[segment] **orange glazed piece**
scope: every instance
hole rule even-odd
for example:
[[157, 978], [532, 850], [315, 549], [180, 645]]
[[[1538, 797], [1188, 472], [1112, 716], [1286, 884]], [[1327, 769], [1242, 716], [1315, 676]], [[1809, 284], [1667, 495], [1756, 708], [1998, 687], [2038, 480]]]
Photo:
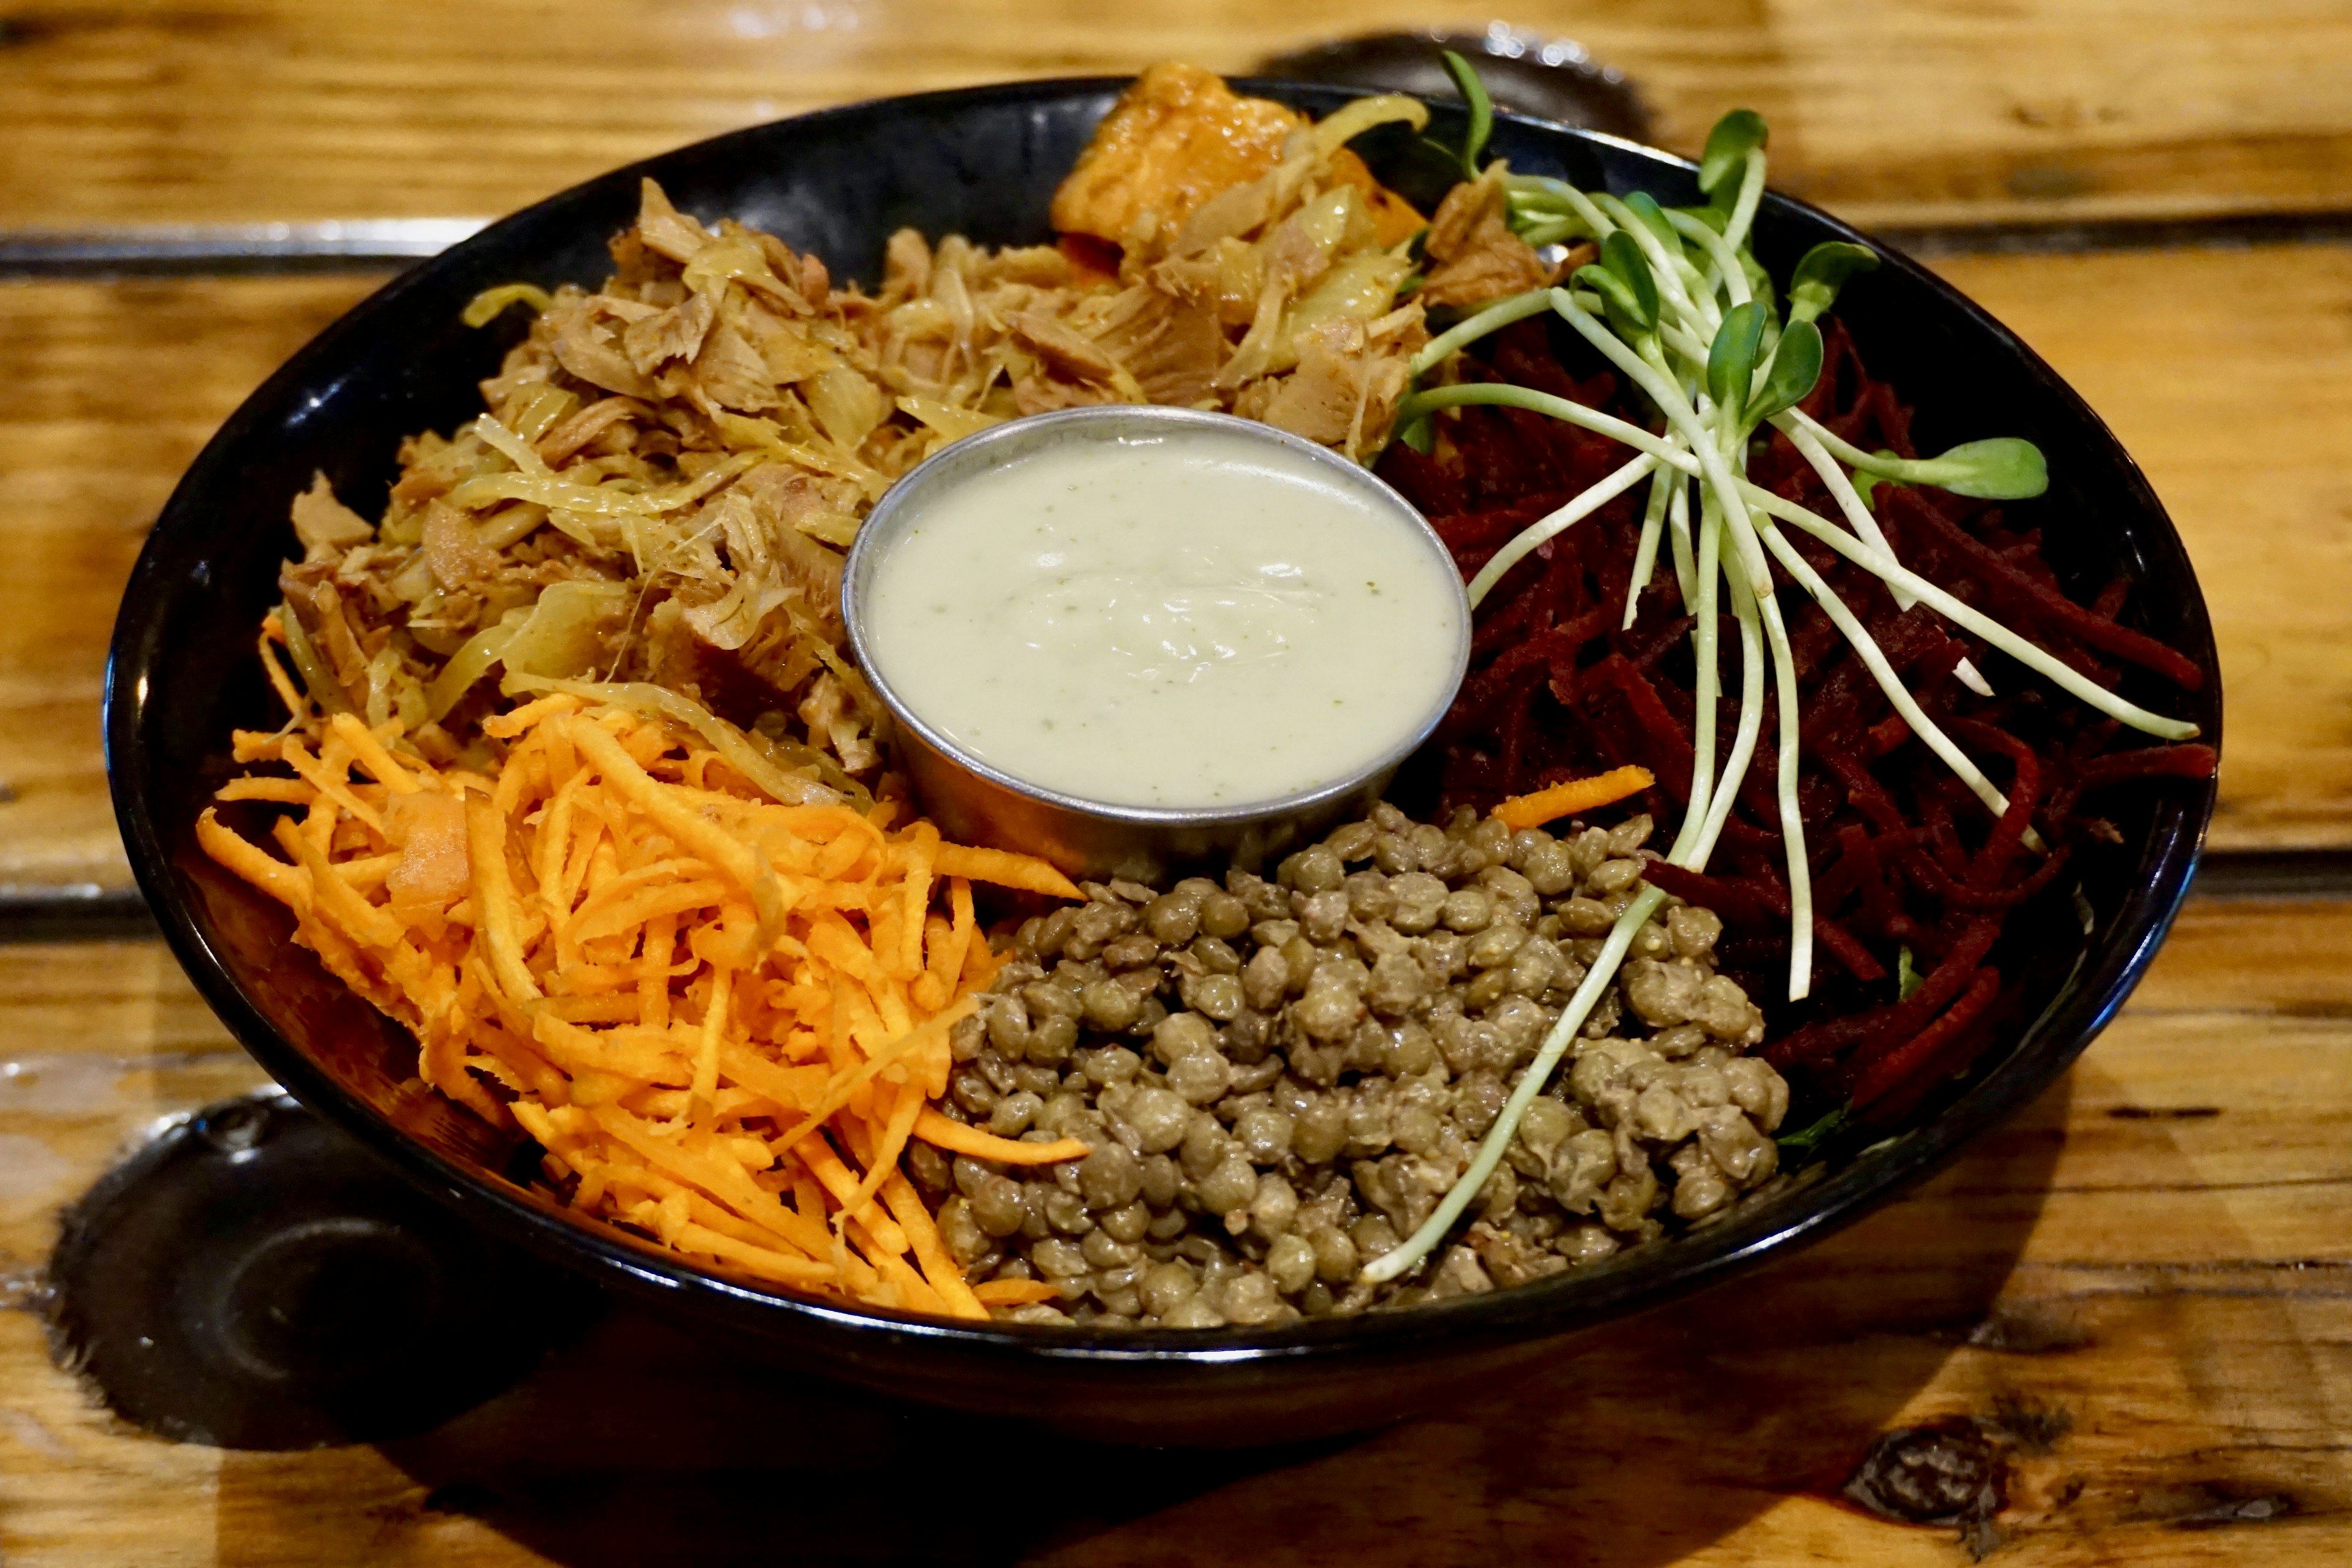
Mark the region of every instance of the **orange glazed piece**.
[[1281, 104], [1237, 96], [1213, 72], [1187, 64], [1166, 62], [1150, 66], [1119, 99], [1055, 194], [1050, 216], [1057, 233], [1087, 235], [1122, 247], [1139, 237], [1138, 221], [1148, 212], [1155, 221], [1142, 237], [1173, 227], [1217, 192], [1263, 175], [1277, 163], [1286, 136], [1305, 121]]

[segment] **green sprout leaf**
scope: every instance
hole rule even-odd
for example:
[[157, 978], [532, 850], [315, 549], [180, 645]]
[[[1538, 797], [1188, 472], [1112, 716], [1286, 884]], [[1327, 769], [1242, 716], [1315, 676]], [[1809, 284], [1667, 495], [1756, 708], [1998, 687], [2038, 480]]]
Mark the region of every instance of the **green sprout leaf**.
[[1478, 162], [1491, 135], [1494, 112], [1491, 100], [1475, 68], [1461, 55], [1452, 50], [1442, 50], [1442, 60], [1468, 109], [1468, 125], [1459, 161], [1466, 178], [1475, 180], [1480, 173]]
[[1897, 985], [1898, 1002], [1908, 1001], [1924, 983], [1915, 966], [1913, 953], [1906, 944], [1898, 950]]
[[1749, 152], [1765, 147], [1769, 132], [1765, 121], [1752, 110], [1737, 109], [1725, 115], [1711, 131], [1704, 150], [1697, 182], [1713, 205], [1727, 210], [1736, 197]]
[[1507, 194], [1507, 219], [1516, 233], [1533, 227], [1566, 226], [1581, 228], [1581, 219], [1568, 207], [1545, 195], [1514, 190]]
[[1680, 236], [1675, 232], [1657, 202], [1647, 192], [1634, 191], [1622, 198], [1623, 204], [1663, 245], [1670, 256], [1683, 251], [1684, 246]]
[[1798, 1132], [1779, 1138], [1777, 1142], [1784, 1164], [1792, 1165], [1810, 1159], [1819, 1152], [1821, 1146], [1851, 1119], [1851, 1110], [1849, 1106], [1841, 1106]]
[[1659, 297], [1654, 278], [1632, 235], [1621, 229], [1612, 231], [1601, 244], [1601, 261], [1579, 268], [1571, 281], [1600, 293], [1630, 338], [1654, 331], [1659, 319]]
[[1791, 279], [1789, 295], [1790, 319], [1811, 321], [1827, 311], [1845, 281], [1857, 274], [1875, 269], [1880, 261], [1876, 253], [1864, 247], [1839, 241], [1825, 241], [1811, 247], [1800, 261]]
[[1637, 337], [1652, 330], [1655, 318], [1644, 322], [1641, 300], [1621, 278], [1605, 267], [1596, 263], [1581, 267], [1571, 276], [1570, 283], [1597, 294], [1602, 308], [1623, 336]]
[[1917, 472], [1917, 481], [1937, 485], [1956, 494], [1987, 500], [2019, 500], [2040, 496], [2048, 489], [2048, 471], [2044, 456], [2033, 443], [2019, 437], [1998, 437], [1959, 445], [1925, 464], [1912, 466]]
[[1868, 463], [1857, 465], [1884, 478], [1911, 484], [1938, 487], [1957, 495], [1990, 500], [2020, 500], [2041, 496], [2048, 488], [2048, 468], [2042, 453], [2031, 442], [2018, 437], [1995, 437], [1961, 444], [1931, 459], [1904, 459], [1874, 457]]
[[1793, 321], [1781, 331], [1767, 381], [1748, 408], [1748, 422], [1757, 425], [1796, 405], [1811, 393], [1822, 372], [1824, 348], [1819, 329], [1810, 321]]
[[1762, 308], [1751, 300], [1727, 311], [1711, 346], [1706, 369], [1707, 392], [1719, 408], [1742, 411], [1761, 350], [1766, 316]]

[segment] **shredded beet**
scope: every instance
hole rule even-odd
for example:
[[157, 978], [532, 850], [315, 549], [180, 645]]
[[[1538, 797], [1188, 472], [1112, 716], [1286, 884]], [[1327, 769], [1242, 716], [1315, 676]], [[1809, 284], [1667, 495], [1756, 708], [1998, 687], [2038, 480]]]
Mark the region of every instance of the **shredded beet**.
[[[2124, 781], [2210, 778], [2217, 759], [2210, 745], [2126, 745], [2119, 727], [1919, 605], [1901, 611], [1881, 580], [1793, 530], [1787, 536], [1864, 625], [1922, 707], [2005, 789], [2011, 809], [1998, 820], [1912, 733], [1827, 616], [1800, 591], [1781, 595], [1800, 675], [1802, 771], [1797, 792], [1814, 880], [1815, 979], [1811, 1000], [1773, 1008], [1771, 1058], [1822, 1099], [1847, 1099], [1883, 1121], [1974, 1060], [2005, 1011], [2001, 973], [1986, 963], [2005, 921], [2113, 828], [2084, 808], [2086, 793]], [[1696, 708], [1689, 616], [1664, 552], [1631, 628], [1620, 629], [1645, 496], [1639, 486], [1535, 550], [1497, 584], [1481, 607], [1470, 677], [1438, 734], [1441, 804], [1486, 809], [1502, 797], [1633, 762], [1656, 776], [1637, 806], [1672, 826], [1686, 804]], [[1902, 562], [1964, 602], [1979, 605], [2101, 686], [2114, 688], [2129, 664], [2189, 690], [2205, 678], [2192, 660], [2119, 621], [2130, 584], [2108, 582], [2086, 605], [2069, 596], [2032, 529], [2011, 527], [1998, 506], [1927, 488], [1885, 484], [1872, 505]], [[1623, 462], [1625, 448], [1606, 437], [1517, 408], [1477, 406], [1439, 419], [1432, 454], [1392, 444], [1379, 470], [1428, 514], [1467, 579], [1517, 533]], [[1760, 742], [1707, 874], [1654, 864], [1654, 884], [1724, 919], [1721, 963], [1761, 1000], [1785, 983], [1790, 903], [1777, 807], [1775, 714], [1768, 701]], [[1461, 361], [1465, 376], [1522, 384], [1641, 421], [1650, 411], [1579, 344], [1537, 319], [1502, 329]], [[1843, 329], [1825, 321], [1825, 367], [1803, 410], [1854, 446], [1913, 456], [1910, 410], [1866, 371]], [[1837, 512], [1818, 475], [1776, 432], [1749, 457], [1753, 481], [1827, 516]], [[1718, 757], [1738, 723], [1738, 638], [1725, 606]], [[1922, 982], [1907, 1000], [1893, 996], [1898, 953], [1907, 947]], [[1979, 697], [1961, 679], [1964, 660], [1990, 679], [1996, 695]]]

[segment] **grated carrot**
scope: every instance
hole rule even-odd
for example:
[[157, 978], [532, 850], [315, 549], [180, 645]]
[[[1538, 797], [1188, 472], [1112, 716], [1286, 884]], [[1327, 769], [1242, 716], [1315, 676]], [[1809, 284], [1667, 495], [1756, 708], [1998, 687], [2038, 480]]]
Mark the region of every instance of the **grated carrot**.
[[[492, 777], [436, 766], [388, 725], [306, 710], [288, 733], [239, 735], [238, 756], [286, 769], [231, 781], [219, 798], [293, 808], [269, 829], [277, 856], [205, 810], [196, 838], [210, 858], [293, 910], [296, 936], [340, 979], [417, 1035], [422, 1083], [500, 1125], [518, 1125], [542, 1146], [544, 1171], [574, 1210], [627, 1228], [641, 1241], [772, 1285], [968, 1319], [1034, 1299], [1032, 1284], [980, 1294], [965, 1280], [900, 1161], [910, 1140], [1030, 1164], [1085, 1154], [1083, 1144], [1007, 1143], [938, 1115], [952, 1061], [948, 1037], [994, 969], [973, 912], [972, 881], [1075, 896], [1062, 874], [1031, 858], [945, 843], [929, 821], [890, 830], [887, 812], [772, 802], [689, 730], [557, 693], [484, 722], [508, 749]], [[458, 807], [439, 834], [416, 826], [393, 799], [436, 795]]]
[[416, 793], [422, 786], [397, 763], [366, 725], [353, 713], [337, 713], [330, 722], [330, 730], [350, 748], [354, 758], [375, 780], [397, 795]]
[[1068, 1138], [1049, 1142], [1030, 1142], [1003, 1139], [927, 1109], [916, 1120], [913, 1135], [932, 1145], [979, 1159], [1020, 1165], [1049, 1163], [1085, 1157], [1092, 1152], [1087, 1144]]
[[1619, 801], [1651, 786], [1655, 780], [1647, 768], [1628, 764], [1589, 778], [1567, 781], [1503, 801], [1494, 807], [1491, 815], [1517, 832]]
[[938, 875], [978, 881], [1076, 900], [1083, 896], [1079, 889], [1058, 870], [1041, 859], [998, 849], [942, 844], [940, 847], [934, 869]]
[[215, 800], [224, 803], [245, 800], [256, 800], [281, 804], [309, 805], [317, 799], [318, 792], [315, 787], [299, 779], [247, 776], [230, 781], [215, 792]]

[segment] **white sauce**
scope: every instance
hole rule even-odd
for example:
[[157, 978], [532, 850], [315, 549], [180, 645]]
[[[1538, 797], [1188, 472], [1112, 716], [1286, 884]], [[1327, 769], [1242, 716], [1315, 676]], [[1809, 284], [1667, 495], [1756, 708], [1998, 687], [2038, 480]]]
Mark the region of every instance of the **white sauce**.
[[1337, 482], [1311, 458], [1224, 431], [1186, 431], [1160, 438], [1062, 441], [970, 478], [929, 500], [874, 567], [867, 617], [869, 654], [907, 707], [972, 755], [1021, 781], [1102, 804], [1201, 809], [1243, 806], [1297, 794], [1370, 764], [1412, 732], [1447, 698], [1460, 630], [1460, 596], [1450, 569], [1411, 521]]

